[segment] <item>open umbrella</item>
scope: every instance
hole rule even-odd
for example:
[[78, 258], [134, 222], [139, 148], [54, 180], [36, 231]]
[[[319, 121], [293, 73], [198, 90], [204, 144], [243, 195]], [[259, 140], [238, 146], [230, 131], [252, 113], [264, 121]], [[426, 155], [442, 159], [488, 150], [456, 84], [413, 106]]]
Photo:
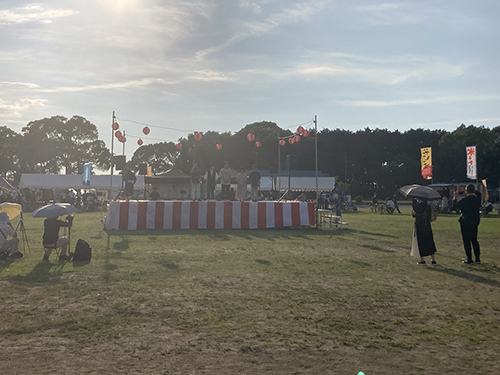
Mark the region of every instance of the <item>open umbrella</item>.
[[9, 220], [11, 220], [16, 217], [22, 213], [22, 207], [20, 204], [8, 202], [5, 202], [0, 204], [0, 212], [4, 212], [8, 214]]
[[77, 208], [72, 205], [68, 203], [54, 203], [39, 208], [32, 212], [32, 216], [37, 218], [42, 217], [48, 218], [52, 217], [56, 217], [70, 214], [76, 212]]
[[430, 200], [440, 200], [442, 197], [438, 192], [433, 189], [429, 187], [416, 184], [411, 185], [407, 185], [400, 188], [399, 191], [405, 196], [409, 198], [416, 198]]

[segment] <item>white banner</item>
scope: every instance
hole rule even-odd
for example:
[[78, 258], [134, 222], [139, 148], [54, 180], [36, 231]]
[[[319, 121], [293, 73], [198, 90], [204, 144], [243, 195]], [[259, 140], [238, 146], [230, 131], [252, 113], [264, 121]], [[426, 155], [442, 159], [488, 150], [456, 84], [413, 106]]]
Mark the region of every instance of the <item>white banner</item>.
[[467, 173], [467, 178], [475, 180], [477, 179], [477, 175], [476, 156], [476, 146], [470, 146], [466, 147], [466, 154], [467, 170], [466, 175]]

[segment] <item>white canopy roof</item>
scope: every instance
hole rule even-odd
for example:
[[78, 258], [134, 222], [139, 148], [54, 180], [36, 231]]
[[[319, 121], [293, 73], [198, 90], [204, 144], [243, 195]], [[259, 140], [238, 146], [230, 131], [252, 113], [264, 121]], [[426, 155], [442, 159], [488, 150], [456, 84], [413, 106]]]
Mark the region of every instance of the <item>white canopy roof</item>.
[[[100, 189], [102, 190], [109, 189], [111, 180], [109, 175], [92, 175], [90, 181], [90, 185], [83, 185], [83, 175], [36, 174], [22, 173], [19, 185], [20, 188], [36, 188], [49, 189], [53, 188], [58, 189], [65, 189], [69, 188], [82, 189]], [[113, 175], [112, 188], [119, 189], [122, 187], [122, 175]], [[137, 176], [136, 187], [140, 187], [144, 186], [144, 176]]]
[[[290, 189], [302, 191], [303, 190], [316, 190], [316, 177], [290, 177]], [[335, 177], [318, 177], [318, 190], [324, 191], [326, 190], [331, 191], [334, 187], [335, 181]], [[289, 185], [288, 177], [281, 176], [277, 178], [276, 187], [279, 187], [281, 181], [281, 190], [285, 190], [288, 189]]]

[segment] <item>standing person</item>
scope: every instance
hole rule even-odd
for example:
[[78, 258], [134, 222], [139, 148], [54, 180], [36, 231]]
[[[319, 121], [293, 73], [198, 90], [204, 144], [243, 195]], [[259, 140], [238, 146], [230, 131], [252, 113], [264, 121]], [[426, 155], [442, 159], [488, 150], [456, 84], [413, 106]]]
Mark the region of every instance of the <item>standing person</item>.
[[210, 167], [205, 174], [204, 178], [206, 182], [207, 190], [207, 199], [214, 199], [215, 195], [215, 188], [218, 176], [216, 171], [214, 169], [214, 165], [210, 163]]
[[236, 192], [235, 197], [236, 200], [243, 201], [246, 199], [247, 191], [247, 175], [243, 167], [242, 168], [241, 166], [240, 171], [237, 175], [237, 188]]
[[467, 258], [463, 263], [468, 264], [474, 263], [472, 259], [472, 247], [473, 249], [476, 263], [481, 263], [480, 256], [480, 246], [477, 238], [478, 232], [478, 228], [480, 221], [480, 214], [481, 200], [475, 189], [474, 184], [469, 184], [466, 188], [467, 196], [456, 203], [456, 209], [461, 215], [459, 219], [464, 247]]
[[424, 257], [430, 255], [432, 260], [432, 264], [436, 265], [435, 255], [436, 251], [431, 224], [431, 214], [432, 208], [425, 199], [414, 199], [412, 205], [412, 215], [415, 219], [414, 230], [414, 235], [417, 241], [420, 260], [417, 264], [420, 265], [426, 265]]
[[[22, 253], [18, 251], [19, 240], [17, 234], [9, 220], [8, 214], [5, 212], [0, 212], [0, 256], [4, 255], [8, 258], [19, 258], [24, 257]], [[7, 239], [8, 235], [9, 236], [13, 237], [9, 240]]]
[[261, 174], [259, 173], [257, 169], [257, 165], [253, 164], [253, 170], [250, 172], [249, 177], [251, 185], [251, 200], [254, 201], [258, 201], [258, 193], [260, 185]]
[[136, 182], [136, 177], [134, 173], [129, 169], [126, 169], [123, 174], [122, 178], [124, 182], [125, 186], [124, 191], [127, 198], [129, 198], [133, 196], [134, 188], [134, 186]]
[[44, 222], [43, 245], [45, 248], [45, 254], [43, 258], [44, 262], [48, 260], [50, 255], [53, 248], [61, 248], [61, 253], [58, 260], [71, 260], [73, 253], [67, 254], [68, 247], [69, 243], [69, 239], [65, 237], [59, 237], [59, 229], [62, 227], [66, 227], [70, 228], [72, 226], [73, 218], [71, 214], [66, 217], [66, 221], [58, 220], [58, 217], [47, 218]]
[[220, 171], [221, 182], [222, 200], [228, 200], [230, 199], [229, 194], [231, 182], [232, 175], [232, 171], [231, 170], [228, 166], [229, 165], [228, 161], [224, 161], [224, 166]]
[[191, 170], [191, 200], [200, 200], [201, 194], [201, 172], [197, 162], [193, 160], [193, 164]]

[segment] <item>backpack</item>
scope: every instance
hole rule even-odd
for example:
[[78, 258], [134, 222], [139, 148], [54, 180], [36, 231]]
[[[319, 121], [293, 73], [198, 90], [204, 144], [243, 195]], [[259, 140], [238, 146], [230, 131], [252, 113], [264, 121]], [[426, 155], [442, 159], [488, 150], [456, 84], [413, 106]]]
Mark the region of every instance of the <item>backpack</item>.
[[91, 262], [92, 250], [89, 244], [84, 240], [80, 238], [77, 242], [73, 258], [73, 262]]

